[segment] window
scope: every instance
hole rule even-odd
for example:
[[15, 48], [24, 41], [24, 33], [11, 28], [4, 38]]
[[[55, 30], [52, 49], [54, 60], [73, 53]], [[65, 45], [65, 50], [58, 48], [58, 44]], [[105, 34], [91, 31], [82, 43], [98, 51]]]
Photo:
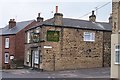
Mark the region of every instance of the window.
[[27, 54], [27, 58], [26, 62], [30, 62], [30, 51], [28, 49]]
[[30, 43], [30, 32], [27, 32], [27, 43]]
[[115, 47], [115, 64], [120, 64], [120, 44], [117, 44]]
[[9, 48], [9, 38], [5, 38], [5, 48]]
[[84, 32], [84, 41], [95, 41], [95, 33], [89, 32]]
[[5, 53], [5, 58], [4, 63], [9, 63], [9, 53]]

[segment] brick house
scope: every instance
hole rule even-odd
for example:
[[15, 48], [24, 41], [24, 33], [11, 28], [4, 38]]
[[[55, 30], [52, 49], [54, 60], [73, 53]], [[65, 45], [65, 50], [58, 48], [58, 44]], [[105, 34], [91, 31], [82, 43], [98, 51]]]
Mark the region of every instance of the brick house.
[[17, 66], [22, 66], [24, 62], [24, 53], [25, 45], [24, 47], [25, 39], [25, 30], [29, 29], [31, 27], [36, 24], [36, 21], [35, 20], [31, 20], [27, 21], [17, 22], [13, 19], [10, 19], [9, 24], [5, 27], [0, 29], [0, 39], [1, 41], [0, 46], [1, 44], [0, 49], [1, 58], [0, 60], [3, 60], [0, 62], [2, 62], [0, 66], [3, 68], [8, 68], [13, 67], [13, 65], [17, 64]]
[[25, 54], [24, 65], [28, 67], [46, 70], [49, 71], [59, 70], [72, 69], [88, 68], [97, 67], [103, 67], [110, 66], [110, 54], [111, 44], [110, 46], [111, 39], [111, 35], [112, 27], [110, 23], [102, 22], [95, 22], [96, 17], [94, 14], [94, 10], [89, 18], [89, 21], [76, 19], [67, 18], [63, 18], [63, 14], [59, 13], [55, 13], [53, 18], [47, 20], [40, 23], [39, 25], [29, 29], [26, 31], [26, 35]]

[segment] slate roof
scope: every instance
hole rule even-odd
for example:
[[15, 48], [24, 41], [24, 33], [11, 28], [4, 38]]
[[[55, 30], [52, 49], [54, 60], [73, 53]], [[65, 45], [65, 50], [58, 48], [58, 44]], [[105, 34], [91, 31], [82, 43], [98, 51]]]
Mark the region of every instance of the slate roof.
[[[63, 18], [63, 27], [76, 28], [88, 29], [97, 30], [101, 30], [105, 31], [103, 30], [108, 31], [112, 31], [112, 25], [110, 23], [104, 22], [93, 22], [85, 20], [75, 19], [67, 18]], [[54, 25], [54, 18], [50, 18], [52, 19], [49, 19], [45, 21], [44, 22], [39, 24], [40, 25], [44, 25], [42, 24], [47, 25]]]
[[13, 34], [19, 33], [18, 32], [23, 29], [28, 25], [32, 23], [32, 22], [36, 20], [30, 20], [28, 21], [16, 22], [16, 26], [10, 29], [9, 30], [9, 25], [8, 25], [5, 27], [0, 29], [0, 35], [4, 35]]

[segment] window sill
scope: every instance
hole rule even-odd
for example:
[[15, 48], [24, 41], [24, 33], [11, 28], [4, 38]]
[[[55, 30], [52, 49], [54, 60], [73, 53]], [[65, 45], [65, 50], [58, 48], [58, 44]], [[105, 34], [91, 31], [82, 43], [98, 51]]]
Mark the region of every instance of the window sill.
[[116, 65], [120, 65], [120, 63], [113, 63]]
[[84, 41], [87, 42], [96, 42], [94, 41]]

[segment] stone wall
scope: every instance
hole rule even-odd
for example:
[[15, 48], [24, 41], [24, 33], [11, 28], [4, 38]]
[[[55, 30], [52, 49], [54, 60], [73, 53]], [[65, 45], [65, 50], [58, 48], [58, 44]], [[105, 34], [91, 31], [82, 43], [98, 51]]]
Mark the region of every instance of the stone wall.
[[[110, 37], [105, 37], [107, 36], [111, 34], [111, 32], [107, 32], [107, 33], [102, 31], [84, 30], [80, 29], [68, 28], [50, 27], [44, 27], [44, 33], [48, 31], [46, 30], [53, 30], [60, 31], [60, 41], [58, 42], [50, 42], [46, 41], [43, 43], [41, 43], [43, 47], [44, 45], [48, 46], [52, 46], [52, 48], [50, 49], [45, 49], [43, 48], [41, 49], [43, 58], [42, 62], [42, 66], [44, 70], [48, 70], [50, 71], [57, 70], [72, 69], [87, 68], [98, 67], [102, 67], [103, 65], [107, 65], [107, 62], [105, 63], [102, 61], [105, 60], [103, 56], [104, 56], [104, 52], [109, 55], [110, 49], [109, 40], [110, 42]], [[95, 34], [95, 41], [93, 42], [88, 42], [84, 41], [84, 35], [83, 37], [84, 32], [94, 32]], [[44, 35], [45, 37], [47, 36], [45, 35]], [[106, 36], [102, 36], [105, 35], [107, 35]], [[105, 39], [107, 40], [102, 40]]]
[[[34, 43], [26, 44], [25, 47], [25, 53], [27, 53], [28, 50], [32, 50], [32, 47], [40, 47], [39, 50], [40, 50], [40, 54], [42, 57], [42, 59], [40, 59], [42, 63], [39, 64], [39, 69], [41, 69], [49, 71], [59, 70], [74, 69], [86, 68], [101, 67], [106, 67], [110, 66], [110, 50], [111, 46], [110, 45], [111, 37], [110, 39], [111, 32], [104, 31], [88, 30], [79, 29], [69, 28], [54, 27], [48, 26], [44, 26], [41, 28], [40, 35], [40, 39], [43, 40], [39, 43]], [[59, 37], [59, 41], [57, 42], [47, 41], [47, 32], [48, 30], [53, 31], [59, 31], [60, 36]], [[91, 32], [95, 33], [95, 41], [92, 42], [84, 41], [84, 32]], [[30, 67], [31, 65], [31, 63], [26, 63], [26, 54], [25, 55], [25, 59], [24, 63], [25, 65]], [[46, 46], [50, 46], [52, 48], [43, 48]], [[30, 53], [31, 55], [31, 52]]]

